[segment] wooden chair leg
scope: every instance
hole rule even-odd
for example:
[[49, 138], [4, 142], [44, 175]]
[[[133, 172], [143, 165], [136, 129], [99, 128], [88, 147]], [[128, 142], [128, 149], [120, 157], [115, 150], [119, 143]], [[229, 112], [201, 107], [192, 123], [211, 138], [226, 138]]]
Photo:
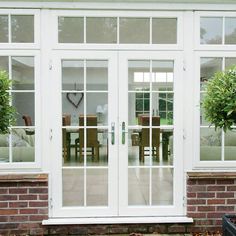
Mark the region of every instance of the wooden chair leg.
[[81, 149], [83, 149], [80, 145], [79, 147], [79, 161], [82, 162], [82, 156], [83, 150]]

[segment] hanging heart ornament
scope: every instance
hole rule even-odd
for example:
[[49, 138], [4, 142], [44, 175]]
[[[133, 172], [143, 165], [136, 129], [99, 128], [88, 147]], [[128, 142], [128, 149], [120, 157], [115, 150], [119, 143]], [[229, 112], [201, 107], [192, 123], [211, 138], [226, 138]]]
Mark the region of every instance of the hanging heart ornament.
[[66, 96], [69, 102], [76, 108], [78, 108], [83, 99], [84, 95], [84, 93], [67, 93]]

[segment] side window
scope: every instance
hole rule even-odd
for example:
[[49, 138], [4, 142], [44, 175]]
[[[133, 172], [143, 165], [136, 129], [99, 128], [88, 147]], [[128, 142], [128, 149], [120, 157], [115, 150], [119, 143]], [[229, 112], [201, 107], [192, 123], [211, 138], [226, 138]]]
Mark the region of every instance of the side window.
[[[201, 107], [200, 116], [200, 161], [236, 161], [235, 151], [236, 153], [236, 127], [233, 127], [233, 130], [226, 133], [223, 132], [223, 130], [215, 130], [214, 126], [210, 126], [210, 125], [206, 120], [204, 116], [204, 111]], [[236, 64], [236, 58], [228, 57], [202, 57], [200, 60], [200, 96], [203, 101], [206, 90], [206, 81], [208, 81], [215, 72], [219, 71], [224, 70]]]
[[16, 124], [12, 127], [10, 127], [10, 134], [0, 135], [0, 163], [32, 162], [36, 161], [35, 160], [35, 75], [34, 56], [0, 56], [0, 70], [6, 70], [9, 75], [9, 79], [12, 80], [12, 84], [11, 88], [9, 92], [11, 96], [11, 104], [15, 107], [16, 111]]

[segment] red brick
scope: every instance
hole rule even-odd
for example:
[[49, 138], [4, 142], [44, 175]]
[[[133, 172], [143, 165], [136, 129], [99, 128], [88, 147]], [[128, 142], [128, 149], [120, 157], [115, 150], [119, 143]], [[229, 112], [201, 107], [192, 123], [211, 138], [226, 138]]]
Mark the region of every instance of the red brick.
[[199, 205], [206, 204], [206, 200], [204, 199], [188, 199], [187, 202], [188, 205]]
[[196, 211], [197, 208], [194, 206], [187, 206], [187, 210], [188, 212], [192, 212]]
[[0, 229], [17, 229], [19, 225], [18, 223], [3, 223], [5, 224], [0, 224]]
[[26, 194], [28, 189], [26, 188], [11, 188], [13, 189], [9, 189], [9, 193], [12, 194]]
[[0, 216], [0, 220], [1, 224], [3, 222], [8, 222], [9, 220], [8, 221], [8, 216]]
[[187, 182], [188, 187], [190, 185], [194, 185], [198, 182], [197, 181], [196, 179], [188, 179]]
[[43, 201], [41, 202], [29, 202], [29, 207], [47, 207], [48, 206], [48, 202]]
[[29, 191], [30, 194], [35, 193], [43, 193], [47, 194], [48, 193], [48, 189], [46, 188], [30, 188]]
[[188, 217], [197, 218], [206, 218], [206, 213], [202, 212], [201, 213], [199, 212], [194, 213], [196, 212], [188, 212], [187, 215]]
[[217, 179], [217, 184], [227, 185], [230, 184], [234, 184], [234, 179], [219, 179], [218, 181]]
[[29, 218], [30, 221], [41, 221], [49, 218], [47, 217], [49, 216], [43, 215], [30, 215]]
[[0, 195], [0, 201], [12, 201], [10, 200], [14, 201], [12, 200], [17, 200], [17, 196], [15, 195]]
[[35, 228], [39, 228], [40, 226], [40, 224], [38, 223], [31, 222], [27, 223], [22, 223], [19, 225], [19, 229], [26, 229]]
[[187, 192], [187, 197], [190, 198], [196, 198], [196, 193], [191, 193], [193, 192], [189, 193], [191, 192]]
[[37, 200], [37, 195], [20, 195], [19, 198], [19, 200]]
[[44, 230], [41, 228], [37, 228], [35, 229], [30, 229], [30, 235], [43, 235], [44, 234]]
[[48, 208], [44, 208], [42, 209], [38, 209], [38, 214], [41, 214], [48, 215]]
[[0, 202], [0, 208], [8, 208], [8, 202]]
[[22, 215], [24, 216], [20, 215], [15, 215], [17, 216], [9, 216], [9, 222], [24, 222], [28, 221], [28, 216]]
[[18, 214], [18, 210], [16, 209], [0, 209], [0, 215], [14, 215]]
[[215, 207], [213, 206], [198, 206], [197, 210], [200, 212], [204, 212], [215, 211]]
[[226, 213], [222, 212], [215, 212], [213, 213], [212, 211], [211, 213], [207, 213], [207, 218], [222, 218], [222, 216]]
[[216, 181], [212, 179], [198, 179], [197, 182], [199, 185], [212, 185], [216, 183]]
[[39, 200], [48, 200], [48, 194], [44, 194], [46, 195], [40, 195], [38, 196]]
[[186, 231], [184, 226], [180, 225], [172, 225], [168, 227], [168, 233], [185, 233], [185, 231]]
[[215, 197], [215, 193], [209, 192], [199, 192], [201, 193], [197, 193], [197, 197], [200, 198], [214, 198]]
[[192, 186], [188, 186], [187, 191], [188, 192], [202, 192], [206, 191], [206, 186], [200, 185], [196, 185]]
[[0, 184], [0, 188], [3, 187], [3, 188], [12, 187], [17, 187], [17, 183], [13, 182], [1, 182]]
[[236, 186], [235, 185], [233, 186], [227, 186], [227, 191], [235, 191], [236, 193]]
[[216, 186], [218, 185], [213, 186], [211, 185], [212, 186], [207, 186], [207, 191], [225, 191], [225, 186]]
[[227, 199], [227, 204], [236, 204], [236, 199]]
[[234, 198], [234, 193], [232, 192], [217, 192], [217, 198]]
[[9, 207], [12, 208], [23, 208], [28, 207], [28, 202], [9, 202]]
[[38, 209], [20, 209], [19, 212], [20, 210], [20, 214], [38, 214]]
[[235, 207], [234, 209], [234, 206], [217, 206], [217, 211], [226, 211], [224, 212], [228, 211], [226, 212], [230, 211], [232, 211], [230, 212], [234, 211]]
[[213, 220], [201, 219], [199, 220], [194, 220], [196, 226], [197, 225], [213, 225], [214, 223], [214, 221]]
[[208, 199], [207, 202], [207, 204], [212, 205], [225, 204], [225, 199]]
[[3, 188], [5, 189], [0, 188], [0, 194], [8, 194], [8, 188]]

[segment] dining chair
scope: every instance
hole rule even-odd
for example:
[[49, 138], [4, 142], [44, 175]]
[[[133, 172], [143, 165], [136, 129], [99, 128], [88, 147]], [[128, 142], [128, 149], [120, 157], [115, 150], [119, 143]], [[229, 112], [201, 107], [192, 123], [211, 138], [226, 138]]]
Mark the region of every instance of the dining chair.
[[[95, 115], [87, 115], [86, 118], [86, 125], [88, 128], [85, 129], [86, 133], [86, 148], [87, 156], [92, 156], [92, 159], [96, 160], [94, 161], [99, 161], [99, 149], [98, 132], [97, 128], [89, 128], [88, 126], [91, 126], [96, 127], [97, 125], [97, 116]], [[84, 155], [84, 139], [85, 141], [84, 134], [85, 136], [84, 128], [79, 128], [79, 138], [75, 140], [75, 156], [77, 160], [78, 153], [79, 151], [79, 159], [81, 162]], [[84, 126], [84, 115], [80, 115], [79, 118], [79, 126]]]
[[[67, 161], [70, 157], [70, 147], [71, 149], [70, 140], [70, 134], [67, 133], [66, 128], [62, 128], [62, 141], [63, 151], [63, 155], [64, 161]], [[69, 114], [63, 114], [62, 117], [62, 125], [65, 126], [70, 126], [71, 124], [71, 115]]]
[[[156, 157], [156, 160], [160, 159], [159, 158], [160, 137], [160, 128], [155, 127], [149, 128], [151, 127], [145, 128], [143, 126], [149, 126], [150, 121], [150, 117], [147, 115], [142, 115], [144, 116], [140, 117], [140, 125], [142, 125], [142, 129], [141, 130], [139, 134], [140, 135], [139, 140], [140, 138], [139, 147], [139, 160], [142, 162], [144, 162], [144, 158], [145, 156], [149, 156], [149, 153], [147, 154], [145, 154], [145, 148], [148, 148], [146, 147], [150, 148], [150, 129], [152, 132], [152, 138], [151, 151], [150, 149], [148, 150], [152, 152], [152, 155]], [[153, 116], [152, 119], [152, 126], [160, 126], [160, 117], [158, 116]]]
[[[33, 124], [32, 125], [32, 120], [30, 116], [28, 114], [24, 114], [22, 117], [23, 121], [24, 119], [25, 126], [32, 126]], [[34, 135], [35, 134], [35, 130], [33, 129], [25, 129], [25, 133], [28, 135]]]

